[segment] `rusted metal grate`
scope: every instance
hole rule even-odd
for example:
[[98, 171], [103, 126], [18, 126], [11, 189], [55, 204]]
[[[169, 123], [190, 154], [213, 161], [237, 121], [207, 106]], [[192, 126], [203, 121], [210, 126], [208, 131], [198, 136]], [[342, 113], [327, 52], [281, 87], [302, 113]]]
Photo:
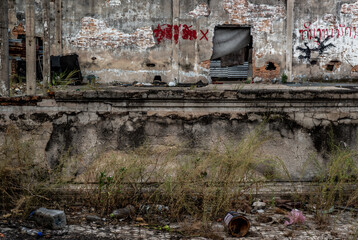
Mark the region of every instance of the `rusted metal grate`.
[[213, 78], [221, 78], [232, 79], [236, 79], [240, 78], [245, 79], [248, 77], [249, 68], [249, 64], [248, 62], [244, 62], [244, 64], [230, 67], [221, 67], [221, 61], [219, 60], [212, 60], [210, 66], [210, 76]]

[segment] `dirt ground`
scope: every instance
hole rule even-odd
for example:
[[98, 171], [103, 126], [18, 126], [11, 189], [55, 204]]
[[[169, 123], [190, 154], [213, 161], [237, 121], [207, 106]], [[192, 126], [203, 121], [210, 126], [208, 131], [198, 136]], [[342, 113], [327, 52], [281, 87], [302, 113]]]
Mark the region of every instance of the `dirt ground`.
[[[201, 222], [188, 220], [188, 221], [176, 223], [169, 222], [165, 216], [152, 216], [157, 219], [160, 219], [157, 224], [148, 224], [148, 216], [144, 217], [138, 216], [132, 219], [128, 219], [121, 221], [100, 217], [91, 220], [89, 216], [96, 216], [96, 213], [83, 207], [80, 211], [65, 212], [68, 224], [64, 230], [53, 230], [43, 229], [35, 224], [31, 219], [22, 220], [14, 218], [8, 214], [3, 214], [0, 218], [0, 239], [37, 239], [39, 238], [50, 239], [160, 239], [237, 239], [229, 235], [226, 230], [221, 219], [210, 224], [210, 226], [204, 229]], [[280, 208], [274, 207], [268, 207], [261, 213], [253, 212], [244, 216], [251, 222], [250, 232], [243, 239], [253, 240], [266, 239], [275, 239], [279, 240], [284, 239], [341, 240], [354, 240], [358, 239], [358, 213], [346, 211], [335, 211], [326, 216], [324, 223], [319, 223], [313, 213], [306, 211], [302, 212], [306, 219], [304, 223], [287, 226], [284, 223], [287, 219], [288, 212]], [[36, 235], [37, 232], [41, 232], [40, 236]]]

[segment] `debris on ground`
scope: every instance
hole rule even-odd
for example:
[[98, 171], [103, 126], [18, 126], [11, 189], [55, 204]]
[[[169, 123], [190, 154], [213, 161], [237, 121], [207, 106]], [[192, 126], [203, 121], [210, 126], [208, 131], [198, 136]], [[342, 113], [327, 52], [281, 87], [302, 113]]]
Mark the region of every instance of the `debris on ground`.
[[[196, 223], [194, 219], [178, 223], [174, 222], [164, 225], [157, 225], [153, 227], [150, 225], [139, 225], [136, 221], [130, 220], [119, 222], [116, 220], [103, 222], [100, 224], [90, 223], [85, 219], [93, 209], [82, 207], [76, 210], [72, 209], [66, 209], [67, 219], [70, 223], [64, 229], [60, 230], [40, 229], [30, 221], [11, 220], [8, 218], [3, 218], [4, 212], [0, 217], [0, 232], [8, 239], [33, 239], [39, 236], [31, 236], [26, 233], [21, 233], [21, 227], [24, 226], [28, 229], [32, 229], [43, 234], [43, 238], [56, 239], [159, 239], [180, 239], [197, 240], [222, 239], [231, 240], [238, 239], [229, 235], [222, 222], [215, 222], [209, 225], [212, 229], [206, 232], [216, 236], [216, 238], [210, 238], [208, 234], [199, 234], [202, 224], [201, 222]], [[306, 218], [304, 225], [291, 225], [289, 229], [284, 224], [285, 215], [276, 213], [276, 207], [266, 207], [265, 215], [248, 213], [244, 216], [250, 220], [250, 230], [244, 239], [247, 240], [267, 240], [278, 239], [286, 240], [293, 239], [297, 240], [318, 239], [357, 239], [358, 235], [358, 225], [356, 213], [346, 211], [333, 213], [328, 216], [332, 218], [333, 224], [329, 224], [324, 227], [317, 223], [315, 216], [307, 211], [303, 213]], [[271, 217], [273, 221], [265, 223], [270, 220]], [[190, 229], [196, 229], [191, 232]], [[194, 235], [188, 234], [188, 231]]]
[[99, 223], [103, 221], [103, 219], [95, 215], [88, 215], [87, 214], [86, 219], [88, 222], [92, 222]]
[[304, 224], [304, 223], [306, 219], [303, 215], [302, 211], [295, 209], [293, 209], [288, 215], [289, 221], [285, 221], [284, 225], [285, 224], [287, 226], [297, 224]]
[[44, 208], [39, 208], [39, 209], [35, 211], [32, 215], [32, 217], [36, 223], [40, 226], [51, 229], [56, 230], [63, 229], [66, 225], [67, 224], [66, 220], [66, 216], [64, 212], [65, 211], [57, 210], [52, 210]]
[[251, 205], [253, 206], [255, 210], [260, 210], [265, 208], [266, 207], [266, 203], [260, 200], [255, 202]]
[[134, 215], [136, 211], [135, 207], [131, 205], [129, 205], [124, 208], [118, 209], [113, 211], [110, 215], [111, 218], [115, 218], [120, 220], [121, 221], [122, 221], [128, 218], [132, 218]]
[[230, 234], [231, 235], [235, 237], [242, 237], [246, 236], [250, 229], [250, 223], [248, 219], [244, 216], [236, 212], [232, 211], [231, 211], [227, 213], [224, 219], [224, 223]]

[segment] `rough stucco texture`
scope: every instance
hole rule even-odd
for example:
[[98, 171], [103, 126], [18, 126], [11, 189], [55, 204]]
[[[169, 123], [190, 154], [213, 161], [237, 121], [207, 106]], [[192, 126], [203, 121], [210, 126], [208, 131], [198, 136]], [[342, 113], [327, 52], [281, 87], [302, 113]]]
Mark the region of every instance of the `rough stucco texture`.
[[129, 46], [133, 45], [142, 48], [146, 48], [153, 47], [155, 44], [153, 35], [151, 27], [144, 27], [139, 29], [135, 32], [131, 34], [127, 34], [118, 30], [113, 28], [109, 28], [104, 21], [89, 17], [84, 17], [81, 21], [81, 30], [77, 36], [70, 39], [71, 44], [77, 47], [84, 48], [100, 47], [111, 48], [116, 48], [124, 46]]
[[[358, 1], [350, 1], [350, 3], [343, 3], [337, 0], [333, 0], [325, 1], [324, 4], [316, 4], [316, 1], [309, 0], [305, 1], [296, 1], [294, 40], [293, 44], [294, 48], [294, 74], [297, 79], [328, 80], [351, 79], [356, 79], [355, 68], [358, 64], [358, 53], [355, 48], [358, 43]], [[333, 66], [327, 68], [327, 65]]]

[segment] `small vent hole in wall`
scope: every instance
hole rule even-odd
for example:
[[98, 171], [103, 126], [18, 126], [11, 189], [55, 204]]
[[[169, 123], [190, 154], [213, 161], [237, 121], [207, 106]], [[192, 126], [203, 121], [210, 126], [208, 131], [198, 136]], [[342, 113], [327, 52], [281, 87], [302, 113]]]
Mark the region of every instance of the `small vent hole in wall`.
[[335, 61], [330, 61], [326, 66], [326, 70], [332, 72], [336, 70], [336, 69], [340, 67], [341, 63], [340, 61], [334, 60]]
[[334, 65], [330, 64], [329, 63], [326, 67], [327, 71], [331, 71], [331, 73], [334, 69]]
[[313, 60], [309, 63], [312, 65], [317, 65], [318, 64], [317, 60]]
[[155, 67], [156, 65], [152, 63], [147, 63], [146, 66], [149, 67]]
[[276, 67], [274, 63], [270, 62], [269, 62], [266, 67], [266, 70], [271, 71], [277, 70], [276, 69]]
[[154, 81], [157, 82], [161, 82], [162, 80], [161, 76], [157, 75], [154, 77]]

